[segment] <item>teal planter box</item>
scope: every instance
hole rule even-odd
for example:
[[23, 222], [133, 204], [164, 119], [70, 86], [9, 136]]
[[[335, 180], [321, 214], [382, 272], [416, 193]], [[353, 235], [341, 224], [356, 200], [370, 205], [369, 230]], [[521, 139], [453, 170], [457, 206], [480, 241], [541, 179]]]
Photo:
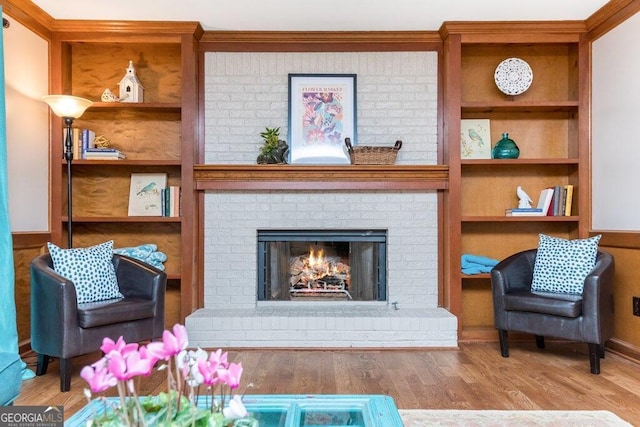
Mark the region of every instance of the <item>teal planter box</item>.
[[[293, 427], [316, 426], [334, 427], [343, 426], [366, 427], [402, 427], [403, 424], [394, 401], [391, 397], [382, 395], [245, 395], [243, 399], [245, 406], [254, 418], [258, 419], [260, 427]], [[95, 400], [67, 420], [65, 427], [80, 427], [86, 425], [86, 420], [99, 408], [104, 406]], [[114, 401], [118, 398], [109, 398]]]

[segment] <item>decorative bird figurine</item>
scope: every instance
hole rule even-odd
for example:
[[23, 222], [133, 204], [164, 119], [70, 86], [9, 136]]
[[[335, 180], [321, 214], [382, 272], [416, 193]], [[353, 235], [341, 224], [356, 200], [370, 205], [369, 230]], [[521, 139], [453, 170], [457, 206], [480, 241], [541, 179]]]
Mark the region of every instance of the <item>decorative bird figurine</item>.
[[521, 186], [518, 186], [516, 192], [519, 199], [518, 209], [519, 208], [531, 208], [532, 199], [529, 197], [527, 193], [523, 190]]
[[152, 182], [148, 184], [140, 190], [138, 191], [136, 195], [139, 196], [143, 196], [150, 192], [155, 188], [156, 184], [156, 182]]
[[483, 138], [481, 136], [475, 129], [469, 127], [468, 134], [472, 141], [478, 145], [479, 146], [483, 146], [484, 144]]
[[104, 102], [117, 102], [119, 101], [117, 97], [107, 88], [102, 94], [101, 96], [101, 100]]

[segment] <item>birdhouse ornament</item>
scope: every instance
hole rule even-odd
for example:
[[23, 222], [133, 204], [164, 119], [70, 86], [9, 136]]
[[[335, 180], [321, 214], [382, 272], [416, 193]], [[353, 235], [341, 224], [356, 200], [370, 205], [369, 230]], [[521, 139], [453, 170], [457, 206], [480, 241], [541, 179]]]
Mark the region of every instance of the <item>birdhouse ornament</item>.
[[144, 88], [136, 76], [133, 61], [129, 61], [129, 65], [126, 71], [125, 75], [119, 83], [119, 98], [120, 102], [140, 103], [143, 102], [143, 92]]

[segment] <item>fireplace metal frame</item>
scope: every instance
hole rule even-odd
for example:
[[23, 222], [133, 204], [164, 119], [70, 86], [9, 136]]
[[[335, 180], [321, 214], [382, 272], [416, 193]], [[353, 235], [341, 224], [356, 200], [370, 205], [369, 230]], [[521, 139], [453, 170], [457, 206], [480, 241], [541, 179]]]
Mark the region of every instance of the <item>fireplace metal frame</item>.
[[311, 229], [307, 230], [291, 229], [278, 229], [257, 230], [257, 301], [268, 301], [267, 296], [268, 289], [266, 285], [268, 270], [266, 263], [266, 245], [271, 242], [303, 241], [364, 242], [373, 242], [379, 244], [377, 280], [377, 301], [387, 301], [387, 237], [388, 231], [384, 229]]

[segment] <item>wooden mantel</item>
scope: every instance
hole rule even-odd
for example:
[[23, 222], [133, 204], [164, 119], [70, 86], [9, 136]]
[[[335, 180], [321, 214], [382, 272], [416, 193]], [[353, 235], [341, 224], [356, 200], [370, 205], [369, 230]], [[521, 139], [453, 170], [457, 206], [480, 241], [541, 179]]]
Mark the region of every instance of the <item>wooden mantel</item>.
[[448, 189], [449, 167], [445, 165], [278, 165], [236, 164], [224, 165], [200, 164], [194, 166], [194, 179], [197, 190], [334, 190], [389, 190], [393, 191], [410, 190], [422, 191], [429, 190], [441, 190]]

